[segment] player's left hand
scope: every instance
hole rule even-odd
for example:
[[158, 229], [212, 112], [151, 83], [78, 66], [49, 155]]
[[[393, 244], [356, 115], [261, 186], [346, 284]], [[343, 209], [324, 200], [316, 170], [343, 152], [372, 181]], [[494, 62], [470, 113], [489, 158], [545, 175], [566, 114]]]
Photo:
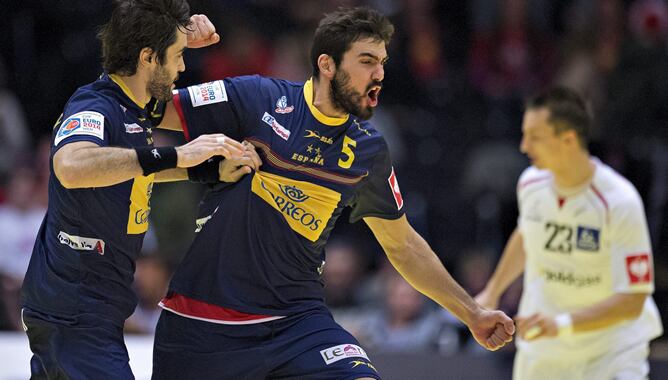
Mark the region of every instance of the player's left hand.
[[206, 15], [196, 14], [197, 15], [192, 15], [190, 19], [191, 23], [188, 28], [187, 37], [187, 48], [199, 48], [208, 46], [219, 42], [220, 38], [214, 26]]
[[219, 180], [223, 182], [233, 183], [239, 181], [244, 175], [249, 174], [253, 170], [257, 171], [262, 164], [260, 157], [255, 150], [254, 146], [246, 141], [242, 143], [245, 150], [243, 157], [232, 159], [226, 159], [221, 161], [219, 165]]
[[515, 320], [519, 336], [523, 339], [529, 341], [541, 338], [552, 337], [556, 337], [558, 334], [558, 327], [553, 317], [538, 313], [528, 316], [515, 316]]
[[476, 341], [483, 347], [490, 351], [494, 351], [500, 349], [506, 344], [512, 341], [512, 337], [515, 331], [515, 327], [512, 319], [502, 312], [497, 310], [493, 311], [481, 309], [481, 311], [472, 323], [468, 327]]

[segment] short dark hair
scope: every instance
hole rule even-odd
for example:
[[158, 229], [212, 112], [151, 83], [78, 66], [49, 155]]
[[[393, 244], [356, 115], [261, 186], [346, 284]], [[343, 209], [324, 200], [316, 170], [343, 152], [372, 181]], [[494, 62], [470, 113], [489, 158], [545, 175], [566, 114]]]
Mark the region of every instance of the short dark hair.
[[589, 140], [592, 121], [592, 117], [583, 98], [576, 92], [570, 88], [562, 87], [554, 87], [539, 94], [528, 100], [526, 104], [526, 109], [546, 108], [550, 111], [549, 122], [554, 127], [555, 134], [559, 134], [567, 130], [574, 130], [578, 137], [581, 146], [586, 149]]
[[394, 28], [389, 19], [377, 11], [366, 7], [358, 7], [350, 9], [342, 8], [337, 11], [327, 14], [320, 22], [315, 34], [310, 56], [313, 70], [313, 75], [316, 80], [320, 72], [318, 65], [318, 57], [322, 54], [331, 55], [336, 65], [340, 63], [344, 54], [354, 42], [368, 38], [388, 44], [394, 32]]
[[176, 40], [176, 34], [177, 28], [187, 28], [190, 23], [190, 9], [186, 0], [117, 0], [117, 5], [108, 23], [101, 27], [98, 33], [98, 37], [102, 43], [103, 69], [109, 73], [117, 73], [125, 75], [132, 75], [136, 73], [139, 55], [142, 49], [148, 47], [157, 53], [156, 57], [159, 63], [164, 62], [166, 51]]

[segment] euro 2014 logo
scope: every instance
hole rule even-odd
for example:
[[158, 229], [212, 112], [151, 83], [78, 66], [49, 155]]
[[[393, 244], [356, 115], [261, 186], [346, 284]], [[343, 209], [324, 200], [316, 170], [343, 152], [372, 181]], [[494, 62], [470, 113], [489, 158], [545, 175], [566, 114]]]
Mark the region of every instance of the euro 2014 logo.
[[309, 196], [307, 195], [301, 190], [293, 186], [283, 185], [279, 185], [280, 188], [283, 193], [291, 200], [295, 202], [302, 202], [309, 198]]
[[75, 130], [79, 128], [81, 124], [79, 120], [77, 119], [67, 119], [63, 124], [60, 129], [58, 134], [61, 136], [66, 136], [73, 132]]

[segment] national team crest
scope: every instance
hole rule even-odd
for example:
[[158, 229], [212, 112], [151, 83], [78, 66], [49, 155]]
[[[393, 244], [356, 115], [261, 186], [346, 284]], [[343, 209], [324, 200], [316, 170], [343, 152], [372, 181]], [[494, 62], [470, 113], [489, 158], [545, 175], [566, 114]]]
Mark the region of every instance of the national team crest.
[[588, 227], [578, 226], [577, 229], [577, 248], [581, 250], [594, 252], [599, 250], [600, 242], [600, 230]]
[[294, 110], [294, 106], [288, 106], [287, 102], [287, 98], [286, 96], [282, 96], [277, 100], [276, 105], [275, 113], [276, 112], [281, 114], [285, 114], [290, 113]]

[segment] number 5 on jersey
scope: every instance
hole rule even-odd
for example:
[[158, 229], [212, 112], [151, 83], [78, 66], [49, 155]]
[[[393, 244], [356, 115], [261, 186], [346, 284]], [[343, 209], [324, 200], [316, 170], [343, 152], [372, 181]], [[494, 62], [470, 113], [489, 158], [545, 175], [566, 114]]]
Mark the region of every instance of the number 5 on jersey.
[[338, 162], [338, 165], [343, 168], [348, 169], [351, 167], [355, 157], [355, 155], [351, 147], [356, 147], [356, 141], [345, 135], [342, 148], [342, 153], [347, 156], [345, 160], [340, 158]]

